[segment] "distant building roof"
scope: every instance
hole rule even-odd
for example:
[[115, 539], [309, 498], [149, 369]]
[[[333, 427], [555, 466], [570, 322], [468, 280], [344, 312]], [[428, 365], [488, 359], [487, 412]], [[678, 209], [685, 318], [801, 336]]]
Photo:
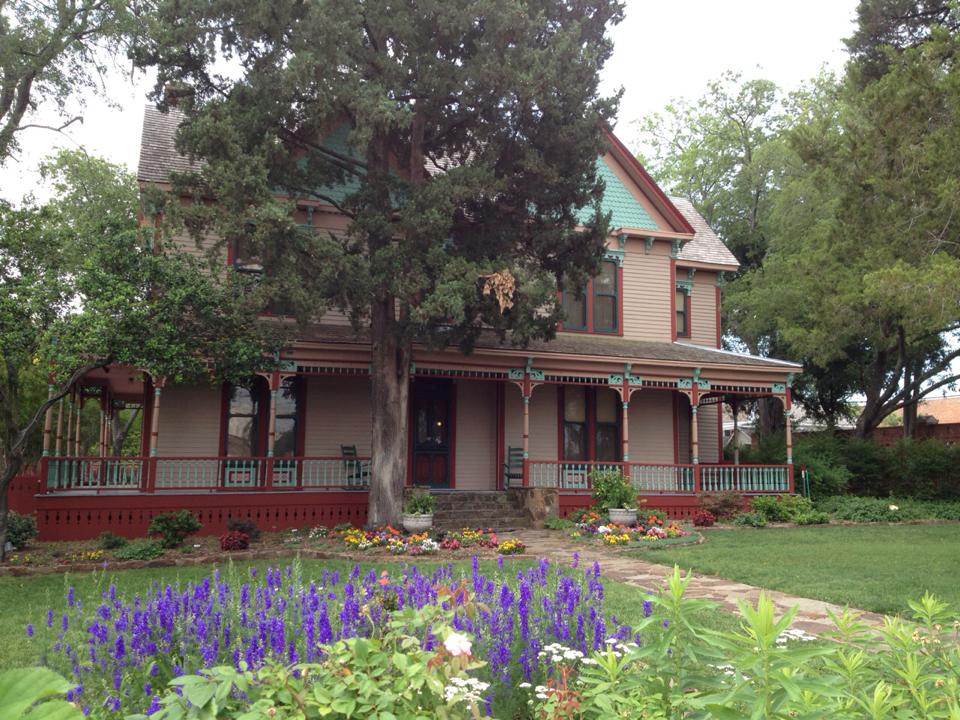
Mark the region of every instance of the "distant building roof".
[[[929, 397], [919, 402], [917, 412], [918, 416], [927, 416], [935, 418], [938, 424], [947, 424], [960, 423], [960, 396], [949, 396], [947, 397]], [[898, 411], [891, 417], [896, 420], [896, 424], [902, 424], [902, 411]]]
[[165, 113], [148, 104], [145, 108], [137, 176], [140, 182], [168, 183], [172, 173], [195, 171], [201, 167], [201, 163], [179, 153], [175, 146], [175, 138], [177, 129], [186, 116], [174, 107]]
[[674, 205], [686, 218], [695, 231], [694, 238], [683, 246], [679, 254], [679, 260], [684, 260], [716, 264], [729, 265], [733, 271], [740, 266], [737, 260], [689, 199], [678, 197], [669, 198]]

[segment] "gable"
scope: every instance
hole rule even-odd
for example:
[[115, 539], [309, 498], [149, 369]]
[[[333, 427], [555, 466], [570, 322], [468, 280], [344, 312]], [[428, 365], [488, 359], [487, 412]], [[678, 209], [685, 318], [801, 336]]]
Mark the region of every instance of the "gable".
[[[603, 212], [611, 214], [610, 228], [628, 227], [654, 230], [658, 229], [658, 224], [647, 210], [638, 200], [624, 182], [614, 171], [607, 162], [605, 157], [600, 157], [596, 162], [598, 176], [604, 181], [605, 187], [603, 199], [601, 204]], [[592, 216], [592, 208], [582, 208], [577, 216], [581, 223], [588, 223]]]

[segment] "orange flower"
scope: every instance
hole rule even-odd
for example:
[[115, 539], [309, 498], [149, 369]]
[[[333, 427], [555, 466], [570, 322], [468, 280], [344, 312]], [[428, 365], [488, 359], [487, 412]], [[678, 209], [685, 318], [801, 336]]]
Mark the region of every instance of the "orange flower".
[[390, 581], [389, 577], [388, 572], [384, 570], [381, 573], [379, 581], [378, 581], [381, 586], [385, 587], [389, 585]]

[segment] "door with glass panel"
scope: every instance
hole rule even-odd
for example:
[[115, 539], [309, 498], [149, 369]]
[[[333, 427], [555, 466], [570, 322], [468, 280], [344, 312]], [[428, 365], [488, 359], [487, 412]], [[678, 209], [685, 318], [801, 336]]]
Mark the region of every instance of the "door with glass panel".
[[453, 384], [449, 381], [425, 381], [417, 380], [412, 387], [413, 485], [426, 485], [437, 488], [449, 488], [451, 479], [451, 450], [453, 446], [452, 409]]

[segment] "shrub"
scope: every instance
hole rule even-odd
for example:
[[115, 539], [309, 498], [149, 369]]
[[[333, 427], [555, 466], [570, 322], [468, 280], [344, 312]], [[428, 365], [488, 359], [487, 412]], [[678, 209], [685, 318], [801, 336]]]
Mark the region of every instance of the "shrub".
[[797, 516], [794, 521], [799, 525], [803, 525], [824, 524], [829, 523], [830, 517], [826, 512], [811, 510], [812, 511]]
[[148, 529], [149, 535], [160, 535], [162, 547], [168, 549], [175, 548], [182, 544], [186, 537], [200, 530], [202, 525], [190, 511], [186, 510], [163, 513], [156, 516], [152, 519]]
[[161, 542], [150, 540], [134, 540], [115, 550], [114, 551], [114, 557], [119, 560], [138, 560], [145, 561], [154, 559], [163, 555], [164, 549]]
[[744, 507], [744, 500], [742, 495], [732, 491], [727, 491], [719, 494], [704, 494], [699, 497], [699, 503], [701, 508], [710, 512], [718, 519], [726, 519], [731, 517], [737, 513], [742, 512]]
[[37, 536], [37, 530], [36, 521], [33, 515], [23, 515], [11, 510], [7, 516], [7, 540], [17, 549], [24, 547]]
[[595, 470], [590, 473], [593, 490], [593, 497], [596, 506], [603, 509], [616, 508], [635, 508], [637, 504], [637, 494], [635, 489], [624, 477], [621, 471], [617, 469]]
[[249, 543], [250, 539], [247, 534], [236, 530], [231, 530], [220, 537], [220, 546], [222, 551], [234, 551], [245, 550], [249, 548]]
[[575, 523], [571, 519], [549, 516], [544, 519], [544, 527], [553, 530], [562, 530], [575, 527]]
[[710, 527], [714, 525], [716, 519], [712, 512], [701, 508], [694, 513], [693, 522], [694, 526], [701, 527]]
[[766, 526], [767, 520], [763, 514], [758, 512], [741, 512], [734, 516], [732, 519], [733, 524], [739, 526], [746, 526], [758, 528], [762, 528]]
[[426, 515], [434, 513], [435, 499], [429, 492], [415, 492], [408, 498], [403, 511], [408, 514]]
[[100, 534], [98, 541], [99, 547], [104, 550], [115, 550], [128, 544], [128, 539], [114, 534], [108, 531], [105, 531]]
[[229, 518], [226, 523], [226, 527], [228, 531], [236, 531], [247, 535], [250, 542], [258, 542], [261, 536], [261, 532], [255, 522], [249, 519], [239, 518]]
[[782, 495], [778, 496], [762, 496], [754, 497], [751, 502], [751, 511], [763, 514], [768, 521], [777, 522], [797, 522], [797, 518], [813, 511], [813, 504], [809, 499], [796, 495]]

